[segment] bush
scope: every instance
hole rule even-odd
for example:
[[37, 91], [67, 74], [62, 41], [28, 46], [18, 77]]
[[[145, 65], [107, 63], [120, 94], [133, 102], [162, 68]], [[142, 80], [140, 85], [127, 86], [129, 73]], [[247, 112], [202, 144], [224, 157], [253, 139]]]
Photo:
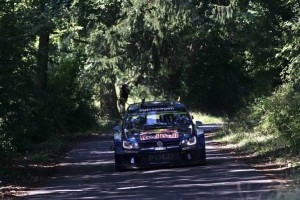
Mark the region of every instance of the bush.
[[238, 134], [243, 133], [253, 133], [267, 136], [271, 135], [278, 140], [273, 142], [275, 145], [277, 142], [280, 147], [284, 144], [290, 147], [292, 152], [298, 152], [298, 145], [300, 145], [300, 94], [295, 82], [287, 82], [275, 90], [271, 96], [267, 97], [258, 98], [249, 106], [241, 110], [238, 115], [238, 119], [228, 133]]

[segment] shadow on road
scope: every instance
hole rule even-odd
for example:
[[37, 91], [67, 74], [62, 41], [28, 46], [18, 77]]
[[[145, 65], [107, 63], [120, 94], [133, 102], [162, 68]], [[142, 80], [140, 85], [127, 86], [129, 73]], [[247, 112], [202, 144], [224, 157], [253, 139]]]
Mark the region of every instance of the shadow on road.
[[225, 154], [215, 149], [213, 146], [207, 145], [207, 156], [208, 162], [206, 166], [180, 167], [140, 170], [135, 170], [123, 172], [114, 172], [114, 154], [109, 149], [111, 141], [88, 141], [83, 143], [79, 143], [66, 157], [61, 163], [57, 174], [43, 186], [35, 189], [28, 192], [28, 196], [19, 198], [24, 199], [69, 199], [73, 200], [88, 199], [175, 199], [256, 199], [266, 199], [272, 192], [274, 186], [280, 184], [273, 182], [247, 165], [231, 159], [229, 154]]

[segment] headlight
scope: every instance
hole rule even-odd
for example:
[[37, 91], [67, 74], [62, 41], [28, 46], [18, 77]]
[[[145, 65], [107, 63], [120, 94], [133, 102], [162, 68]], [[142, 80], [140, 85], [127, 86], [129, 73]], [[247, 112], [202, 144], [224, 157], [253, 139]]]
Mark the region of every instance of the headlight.
[[184, 146], [191, 146], [196, 145], [197, 141], [196, 136], [195, 136], [191, 137], [192, 138], [182, 140], [181, 144]]
[[134, 142], [127, 141], [123, 141], [123, 148], [126, 149], [138, 149], [139, 147], [138, 143]]

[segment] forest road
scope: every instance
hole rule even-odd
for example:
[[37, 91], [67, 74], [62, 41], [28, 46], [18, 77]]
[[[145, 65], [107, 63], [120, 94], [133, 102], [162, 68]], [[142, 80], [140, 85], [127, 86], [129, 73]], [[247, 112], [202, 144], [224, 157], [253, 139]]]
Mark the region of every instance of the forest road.
[[46, 199], [65, 200], [108, 199], [128, 200], [137, 199], [145, 199], [149, 200], [153, 199], [187, 199], [191, 200], [208, 199], [224, 200], [247, 199], [272, 199], [272, 195], [276, 194], [280, 187], [280, 183], [271, 180], [248, 165], [239, 161], [234, 160], [231, 156], [217, 149], [213, 146], [211, 141], [207, 140], [207, 165], [203, 166], [196, 166], [176, 167], [119, 172], [115, 172], [114, 167], [114, 152], [109, 150], [112, 140], [105, 139], [101, 138], [81, 142], [75, 145], [73, 149], [66, 155], [59, 165], [57, 172], [53, 177], [38, 188], [31, 188], [26, 196], [16, 198], [19, 199], [42, 200]]

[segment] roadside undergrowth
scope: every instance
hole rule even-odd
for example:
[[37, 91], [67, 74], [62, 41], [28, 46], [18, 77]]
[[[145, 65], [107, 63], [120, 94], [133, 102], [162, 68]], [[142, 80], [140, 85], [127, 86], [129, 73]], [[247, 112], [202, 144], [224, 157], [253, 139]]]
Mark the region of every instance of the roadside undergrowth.
[[196, 122], [196, 120], [198, 120], [205, 124], [222, 124], [228, 119], [224, 116], [216, 116], [208, 114], [202, 112], [192, 111], [191, 114]]
[[288, 165], [290, 167], [296, 168], [300, 167], [300, 161], [298, 153], [293, 148], [290, 143], [279, 135], [275, 133], [264, 133], [254, 129], [251, 131], [246, 131], [240, 127], [235, 124], [225, 125], [225, 127], [214, 135], [214, 141], [222, 143], [228, 147], [234, 149], [239, 152], [243, 152], [253, 156], [261, 157], [266, 158], [270, 161]]
[[[245, 152], [252, 156], [266, 158], [271, 162], [279, 163], [281, 165], [285, 165], [291, 171], [295, 171], [291, 169], [300, 169], [300, 163], [299, 149], [300, 141], [300, 95], [299, 91], [300, 85], [300, 79], [295, 75], [297, 77], [277, 88], [273, 93], [268, 96], [257, 98], [249, 105], [238, 112], [234, 121], [229, 123], [226, 127], [215, 136], [215, 140], [227, 144], [237, 151]], [[299, 175], [297, 173], [290, 175], [299, 183]], [[298, 71], [296, 74], [299, 75]]]

